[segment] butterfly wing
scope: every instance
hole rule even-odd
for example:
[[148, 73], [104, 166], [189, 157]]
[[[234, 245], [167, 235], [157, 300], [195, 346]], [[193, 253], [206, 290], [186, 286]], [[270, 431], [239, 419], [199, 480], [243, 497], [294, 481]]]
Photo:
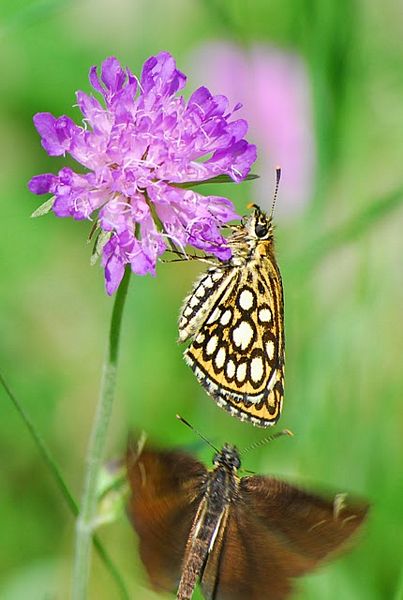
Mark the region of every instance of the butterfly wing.
[[305, 492], [275, 479], [257, 476], [242, 479], [238, 503], [231, 507], [221, 551], [214, 593], [207, 589], [206, 599], [211, 600], [260, 600], [265, 597], [274, 600], [282, 600], [288, 597], [292, 591], [293, 579], [312, 569], [322, 560], [340, 550], [362, 523], [368, 510], [368, 504], [357, 502], [346, 503], [341, 495], [328, 499]]
[[244, 505], [252, 505], [254, 516], [269, 529], [287, 541], [287, 546], [296, 550], [300, 554], [317, 562], [341, 548], [346, 541], [350, 538], [362, 523], [366, 516], [369, 508], [367, 503], [348, 498], [347, 494], [337, 494], [332, 497], [327, 497], [310, 493], [278, 480], [262, 476], [254, 476], [241, 479], [241, 492]]
[[211, 581], [206, 582], [204, 577], [201, 582], [202, 593], [207, 600], [261, 600], [266, 597], [272, 600], [282, 600], [287, 597], [291, 590], [291, 585], [288, 577], [289, 571], [287, 565], [290, 555], [286, 553], [272, 534], [263, 528], [250, 514], [236, 506], [232, 506], [229, 515], [222, 545], [221, 554], [217, 557], [216, 578], [213, 586]]
[[179, 341], [184, 342], [196, 334], [208, 315], [214, 305], [221, 301], [227, 290], [228, 280], [231, 279], [231, 271], [225, 263], [223, 263], [209, 269], [201, 275], [194, 285], [191, 293], [185, 299], [180, 314], [178, 326], [179, 332]]
[[127, 454], [127, 474], [131, 489], [131, 496], [128, 503], [127, 511], [134, 528], [139, 536], [141, 558], [145, 566], [152, 584], [157, 590], [176, 591], [180, 579], [182, 563], [190, 530], [203, 494], [203, 488], [208, 473], [201, 463], [184, 453], [177, 451], [166, 452], [145, 448], [138, 457], [130, 447]]
[[263, 252], [258, 246], [255, 258], [239, 268], [233, 267], [224, 280], [225, 287], [210, 305], [203, 322], [195, 336], [192, 343], [185, 352], [185, 358], [202, 384], [218, 404], [242, 420], [248, 420], [259, 426], [266, 427], [275, 423], [280, 417], [283, 395], [284, 362], [283, 295], [280, 274], [268, 241]]

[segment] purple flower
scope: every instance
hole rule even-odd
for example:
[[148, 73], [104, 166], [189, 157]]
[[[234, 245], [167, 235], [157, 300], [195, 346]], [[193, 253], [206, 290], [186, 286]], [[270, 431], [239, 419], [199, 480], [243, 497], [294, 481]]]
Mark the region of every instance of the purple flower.
[[100, 77], [95, 66], [91, 68], [89, 78], [94, 89], [102, 95], [103, 102], [81, 91], [77, 92], [77, 103], [83, 115], [84, 126], [77, 125], [67, 116], [56, 118], [49, 113], [37, 113], [33, 121], [42, 139], [42, 145], [48, 154], [54, 156], [69, 154], [85, 168], [85, 172], [76, 172], [66, 166], [56, 175], [47, 173], [33, 177], [29, 183], [30, 190], [36, 194], [52, 193], [54, 199], [52, 210], [57, 216], [94, 220], [109, 236], [102, 249], [102, 263], [104, 267], [107, 293], [112, 294], [120, 284], [127, 263], [136, 274], [155, 273], [157, 258], [166, 250], [168, 238], [182, 250], [187, 244], [224, 259], [230, 258], [230, 252], [219, 230], [222, 225], [238, 216], [230, 200], [219, 196], [205, 196], [187, 188], [220, 175], [226, 175], [237, 184], [246, 177], [256, 157], [256, 148], [244, 140], [248, 125], [244, 119], [233, 119], [227, 98], [221, 95], [213, 96], [205, 86], [197, 89], [187, 102], [177, 93], [185, 86], [186, 76], [177, 69], [174, 58], [166, 51], [146, 60], [139, 82], [129, 69], [123, 69], [115, 57], [107, 58], [102, 65]]
[[273, 184], [275, 166], [282, 166], [281, 197], [275, 212], [294, 212], [304, 206], [312, 196], [315, 170], [315, 149], [311, 85], [306, 67], [301, 57], [296, 54], [261, 44], [252, 46], [247, 52], [236, 45], [225, 42], [210, 42], [202, 45], [194, 51], [191, 60], [194, 77], [210, 86], [212, 90], [218, 88], [230, 97], [235, 93], [243, 105], [243, 110], [247, 111], [251, 138], [257, 141], [260, 150], [257, 170], [261, 177], [253, 187], [255, 201], [263, 207], [269, 208], [271, 201], [271, 188]]

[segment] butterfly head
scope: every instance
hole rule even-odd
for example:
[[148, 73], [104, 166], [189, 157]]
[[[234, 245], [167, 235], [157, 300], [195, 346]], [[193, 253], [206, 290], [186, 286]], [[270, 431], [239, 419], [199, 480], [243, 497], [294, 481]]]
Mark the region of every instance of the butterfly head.
[[246, 218], [243, 225], [249, 237], [258, 240], [272, 240], [273, 236], [272, 216], [267, 216], [256, 204], [250, 204], [249, 207], [253, 209], [252, 213]]
[[225, 444], [221, 450], [214, 456], [213, 461], [214, 466], [219, 467], [224, 467], [231, 471], [235, 471], [239, 469], [241, 464], [239, 453], [235, 446]]

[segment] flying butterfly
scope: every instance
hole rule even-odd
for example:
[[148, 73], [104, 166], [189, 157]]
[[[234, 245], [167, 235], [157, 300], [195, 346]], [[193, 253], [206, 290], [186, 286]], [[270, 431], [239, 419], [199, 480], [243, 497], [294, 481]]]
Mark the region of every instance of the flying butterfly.
[[280, 417], [284, 392], [284, 355], [285, 351], [283, 318], [284, 308], [281, 275], [275, 258], [272, 217], [280, 178], [280, 169], [278, 169], [276, 187], [271, 214], [267, 215], [255, 204], [251, 214], [243, 219], [240, 225], [235, 226], [227, 241], [233, 255], [228, 261], [215, 263], [196, 282], [190, 295], [185, 299], [179, 320], [179, 341], [184, 342], [190, 339], [191, 343], [184, 353], [185, 359], [203, 386], [219, 405], [241, 420], [249, 421], [258, 426], [265, 427], [275, 424]]
[[177, 592], [177, 600], [190, 600], [198, 580], [205, 600], [283, 600], [291, 594], [295, 578], [314, 569], [321, 561], [341, 550], [365, 519], [368, 509], [366, 502], [348, 501], [346, 493], [327, 498], [305, 491], [275, 478], [255, 475], [239, 478], [237, 472], [240, 467], [240, 454], [234, 446], [226, 444], [214, 457], [214, 469], [208, 471], [203, 464], [186, 453], [176, 450], [161, 450], [146, 445], [139, 454], [130, 444], [127, 453], [127, 474], [131, 489], [127, 512], [139, 538], [140, 554], [152, 585], [158, 591]]

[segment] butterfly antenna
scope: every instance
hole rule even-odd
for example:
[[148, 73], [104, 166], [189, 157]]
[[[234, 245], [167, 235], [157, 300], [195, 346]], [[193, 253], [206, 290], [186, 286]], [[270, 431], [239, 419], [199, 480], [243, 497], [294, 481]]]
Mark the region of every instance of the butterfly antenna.
[[260, 440], [260, 441], [254, 443], [242, 450], [241, 454], [243, 455], [251, 450], [255, 449], [268, 443], [278, 438], [286, 435], [287, 436], [291, 436], [291, 438], [294, 434], [289, 430], [286, 429], [279, 432], [277, 432]]
[[276, 167], [276, 181], [274, 193], [271, 210], [270, 213], [270, 218], [272, 218], [278, 195], [279, 187], [281, 176], [281, 169], [280, 167]]
[[176, 418], [188, 427], [206, 443], [213, 449], [217, 452], [219, 452], [219, 450], [202, 434], [197, 430], [185, 419], [181, 416], [177, 414]]

